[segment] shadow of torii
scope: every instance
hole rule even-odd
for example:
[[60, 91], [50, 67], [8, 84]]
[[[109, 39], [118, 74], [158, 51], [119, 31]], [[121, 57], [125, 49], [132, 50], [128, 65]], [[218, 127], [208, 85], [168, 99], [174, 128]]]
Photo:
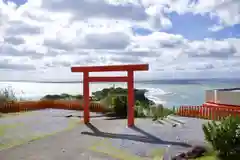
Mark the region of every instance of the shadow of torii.
[[122, 139], [135, 141], [139, 142], [155, 144], [172, 145], [184, 147], [192, 147], [192, 146], [186, 143], [182, 142], [168, 141], [162, 140], [155, 136], [149, 133], [148, 133], [141, 129], [136, 126], [130, 127], [133, 130], [142, 134], [143, 135], [137, 135], [123, 134], [111, 133], [103, 132], [101, 131], [92, 124], [91, 123], [87, 123], [86, 125], [90, 130], [91, 128], [92, 132], [81, 132], [81, 134], [92, 136], [108, 138], [117, 139]]

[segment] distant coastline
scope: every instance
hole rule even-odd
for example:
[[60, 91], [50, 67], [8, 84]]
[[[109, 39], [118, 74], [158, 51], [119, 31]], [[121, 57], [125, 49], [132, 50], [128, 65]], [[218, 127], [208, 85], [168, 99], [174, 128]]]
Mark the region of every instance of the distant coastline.
[[[165, 80], [140, 81], [136, 81], [134, 86], [138, 89], [147, 89], [146, 97], [158, 104], [164, 104], [167, 106], [178, 106], [182, 104], [189, 105], [198, 105], [204, 103], [204, 94], [206, 90], [218, 89], [227, 88], [240, 88], [240, 79], [180, 79], [176, 80], [170, 79], [169, 80], [165, 79]], [[44, 79], [44, 81], [40, 79], [34, 82], [29, 80], [27, 81], [21, 80], [23, 81], [11, 80], [10, 81], [4, 80], [0, 80], [0, 89], [11, 87], [16, 93], [17, 97], [29, 100], [37, 100], [48, 94], [53, 94], [68, 93], [73, 95], [76, 94], [82, 94], [83, 89], [83, 85], [79, 77], [79, 81], [70, 81], [66, 79], [60, 80], [56, 79], [49, 81], [49, 79]], [[110, 87], [115, 83], [91, 83], [91, 92], [93, 92], [106, 88]], [[119, 83], [115, 86], [125, 88], [128, 86], [125, 84]]]
[[37, 81], [23, 80], [0, 80], [0, 82], [14, 82], [29, 83], [82, 83], [82, 81]]
[[[213, 78], [209, 79], [205, 78], [199, 79], [199, 78], [197, 79], [168, 79], [150, 80], [137, 80], [134, 82], [138, 83], [155, 84], [198, 84], [204, 82], [209, 82], [226, 83], [240, 83], [240, 78]], [[63, 81], [55, 80], [57, 81], [43, 80], [38, 81], [30, 80], [0, 80], [0, 82], [15, 82], [32, 83], [80, 83], [84, 82], [81, 80], [67, 81]]]

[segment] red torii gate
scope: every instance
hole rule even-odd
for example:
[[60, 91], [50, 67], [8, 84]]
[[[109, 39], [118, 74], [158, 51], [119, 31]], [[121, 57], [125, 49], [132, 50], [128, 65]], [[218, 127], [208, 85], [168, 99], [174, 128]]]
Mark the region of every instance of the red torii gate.
[[[76, 67], [72, 67], [71, 70], [73, 72], [83, 72], [83, 81], [84, 111], [84, 123], [89, 123], [90, 119], [89, 112], [89, 83], [92, 82], [127, 82], [128, 84], [128, 125], [129, 127], [134, 125], [134, 71], [147, 71], [148, 69], [148, 64], [135, 64], [131, 65], [122, 65], [102, 66], [92, 66]], [[91, 77], [89, 76], [89, 72], [112, 72], [112, 71], [116, 72], [121, 71], [127, 71], [127, 76], [123, 76], [105, 77]]]

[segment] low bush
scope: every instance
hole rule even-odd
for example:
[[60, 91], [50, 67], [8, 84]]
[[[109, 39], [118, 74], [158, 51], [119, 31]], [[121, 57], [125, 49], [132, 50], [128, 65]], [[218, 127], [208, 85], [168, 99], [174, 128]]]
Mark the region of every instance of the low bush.
[[127, 117], [127, 97], [125, 96], [117, 96], [119, 97], [115, 97], [113, 101], [113, 105], [114, 107], [113, 109], [116, 115], [116, 116], [121, 117]]
[[[141, 102], [136, 100], [134, 109], [135, 117], [150, 117], [154, 119], [152, 120], [156, 120], [159, 118], [163, 118], [171, 114], [174, 114], [175, 112], [175, 108], [166, 108], [162, 105], [161, 104], [154, 106], [144, 104]], [[116, 116], [121, 117], [127, 117], [127, 104], [127, 96], [116, 96], [113, 100], [113, 109]]]
[[17, 101], [17, 98], [14, 91], [11, 87], [7, 87], [9, 88], [4, 88], [0, 90], [0, 107], [3, 107], [4, 104], [8, 102], [12, 102]]
[[159, 104], [159, 105], [151, 107], [151, 113], [153, 120], [162, 119], [168, 116], [168, 115], [175, 114], [175, 107], [171, 108], [167, 108], [165, 107], [161, 104]]
[[[127, 97], [128, 96], [116, 96], [115, 98], [114, 96], [113, 103], [113, 110], [116, 116], [119, 117], [127, 117], [128, 108]], [[149, 114], [149, 105], [148, 108], [139, 101], [136, 101], [135, 108], [134, 106], [134, 111], [135, 117], [147, 117]]]
[[207, 123], [203, 125], [203, 131], [205, 135], [205, 139], [211, 144], [213, 148], [217, 153], [219, 159], [224, 160], [236, 160], [240, 159], [240, 119], [239, 117], [235, 117], [229, 116], [221, 121], [220, 123], [213, 121]]

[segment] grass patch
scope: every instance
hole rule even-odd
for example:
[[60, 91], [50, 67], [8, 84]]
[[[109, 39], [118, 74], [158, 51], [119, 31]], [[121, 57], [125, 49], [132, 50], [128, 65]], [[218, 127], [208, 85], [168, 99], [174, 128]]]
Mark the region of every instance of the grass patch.
[[[99, 141], [89, 148], [90, 150], [98, 153], [102, 153], [107, 155], [113, 158], [115, 158], [121, 160], [142, 160], [145, 158], [136, 155], [126, 150], [117, 148], [118, 147], [114, 147], [107, 139], [104, 139]], [[163, 155], [165, 151], [164, 149], [154, 149], [150, 154], [150, 155], [153, 159], [154, 160], [161, 160], [163, 159]]]
[[119, 149], [115, 147], [109, 142], [105, 139], [99, 141], [98, 142], [89, 148], [91, 150], [98, 153], [102, 153], [107, 155], [113, 158], [115, 158], [121, 160], [127, 160], [125, 159], [132, 160], [142, 160], [142, 158], [136, 155], [134, 155], [128, 152], [121, 149]]
[[164, 152], [165, 154], [165, 149], [159, 148], [158, 149], [154, 149], [151, 153], [151, 156], [154, 157], [153, 160], [162, 160], [163, 158]]
[[[68, 127], [60, 131], [52, 132], [53, 133], [42, 134], [31, 136], [24, 138], [20, 138], [18, 137], [10, 139], [8, 143], [1, 143], [1, 140], [0, 143], [0, 151], [14, 147], [20, 145], [30, 142], [38, 140], [46, 137], [51, 136], [64, 131], [68, 131], [74, 128], [80, 124], [82, 124], [82, 122], [78, 120], [80, 119], [76, 119], [72, 118], [74, 119], [70, 119], [68, 126]], [[6, 133], [7, 135], [7, 129], [14, 128], [19, 126], [19, 123], [15, 124], [9, 125], [0, 125], [0, 137], [5, 135]]]
[[214, 151], [210, 150], [202, 157], [197, 158], [194, 160], [217, 160], [216, 153]]
[[216, 156], [214, 155], [208, 155], [195, 159], [198, 160], [217, 160]]
[[8, 129], [14, 128], [19, 126], [20, 125], [24, 125], [21, 123], [17, 123], [15, 124], [4, 124], [0, 125], [0, 137], [5, 135]]
[[28, 112], [23, 111], [21, 112], [7, 113], [0, 113], [0, 118], [9, 117], [23, 115], [29, 115], [34, 114], [34, 111], [26, 111]]
[[210, 156], [206, 156], [199, 158], [195, 159], [197, 160], [217, 160], [216, 156], [212, 155], [208, 155]]
[[154, 121], [158, 119], [163, 119], [167, 117], [168, 115], [172, 115], [175, 114], [175, 107], [171, 108], [167, 108], [162, 105], [157, 105], [159, 106], [155, 106], [150, 108], [151, 110], [151, 114], [152, 118]]

